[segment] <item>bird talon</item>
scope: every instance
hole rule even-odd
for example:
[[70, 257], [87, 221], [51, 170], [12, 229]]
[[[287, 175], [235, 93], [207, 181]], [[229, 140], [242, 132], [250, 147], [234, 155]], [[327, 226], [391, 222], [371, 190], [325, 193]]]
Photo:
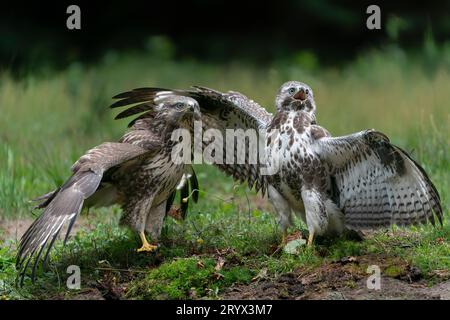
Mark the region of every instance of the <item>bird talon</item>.
[[310, 232], [309, 237], [308, 235], [307, 247], [312, 247], [313, 244], [314, 234]]
[[157, 245], [153, 245], [148, 242], [145, 236], [145, 233], [143, 232], [140, 233], [140, 239], [141, 237], [142, 244], [141, 248], [137, 249], [137, 252], [155, 252], [158, 247]]
[[157, 245], [153, 245], [146, 243], [148, 244], [143, 244], [141, 248], [137, 249], [137, 252], [153, 252], [157, 250], [158, 246]]

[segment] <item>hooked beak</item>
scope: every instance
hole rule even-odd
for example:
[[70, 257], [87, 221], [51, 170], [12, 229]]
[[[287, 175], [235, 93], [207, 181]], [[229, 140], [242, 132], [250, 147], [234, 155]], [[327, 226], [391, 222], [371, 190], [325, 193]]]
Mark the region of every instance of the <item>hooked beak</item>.
[[195, 113], [195, 107], [190, 105], [189, 105], [185, 107], [182, 111], [183, 114], [188, 115], [186, 114], [191, 114]]
[[196, 121], [200, 121], [201, 119], [201, 113], [199, 108], [197, 107], [193, 107], [193, 113], [195, 122]]
[[306, 94], [304, 90], [305, 89], [300, 89], [293, 97], [294, 99], [303, 101], [306, 100]]
[[199, 121], [201, 119], [201, 115], [200, 110], [197, 106], [191, 105], [188, 108], [188, 113], [192, 115], [194, 120]]

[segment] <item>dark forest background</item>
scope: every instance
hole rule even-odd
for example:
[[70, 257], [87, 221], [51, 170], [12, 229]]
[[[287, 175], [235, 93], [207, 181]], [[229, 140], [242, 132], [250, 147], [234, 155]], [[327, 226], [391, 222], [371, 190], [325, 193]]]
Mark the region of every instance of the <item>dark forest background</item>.
[[[202, 0], [186, 1], [95, 1], [38, 1], [27, 3], [16, 1], [3, 3], [0, 9], [0, 65], [14, 71], [25, 71], [43, 67], [63, 68], [73, 61], [94, 63], [108, 52], [154, 50], [175, 59], [179, 58], [221, 63], [238, 60], [256, 64], [266, 63], [275, 60], [303, 58], [313, 57], [314, 61], [323, 65], [338, 65], [353, 59], [359, 53], [373, 47], [379, 48], [393, 42], [410, 51], [422, 48], [425, 38], [432, 36], [435, 43], [440, 44], [448, 40], [450, 35], [450, 1], [344, 1], [320, 0], [255, 2], [211, 1]], [[366, 9], [371, 3], [381, 6], [382, 30], [367, 30], [366, 25]], [[66, 29], [66, 8], [71, 4], [78, 4], [81, 9], [82, 30]]]

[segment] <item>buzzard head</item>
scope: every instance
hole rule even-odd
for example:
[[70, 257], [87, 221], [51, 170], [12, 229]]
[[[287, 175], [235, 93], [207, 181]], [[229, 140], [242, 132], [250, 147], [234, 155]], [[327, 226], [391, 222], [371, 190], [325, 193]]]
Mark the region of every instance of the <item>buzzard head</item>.
[[283, 84], [280, 88], [275, 101], [277, 111], [302, 111], [310, 114], [315, 119], [315, 113], [316, 107], [313, 95], [312, 89], [306, 84], [296, 81], [290, 81]]
[[163, 120], [168, 124], [171, 124], [177, 127], [182, 127], [191, 128], [193, 125], [193, 121], [201, 119], [200, 108], [196, 100], [189, 97], [183, 96], [169, 96], [161, 100], [156, 108], [156, 118]]

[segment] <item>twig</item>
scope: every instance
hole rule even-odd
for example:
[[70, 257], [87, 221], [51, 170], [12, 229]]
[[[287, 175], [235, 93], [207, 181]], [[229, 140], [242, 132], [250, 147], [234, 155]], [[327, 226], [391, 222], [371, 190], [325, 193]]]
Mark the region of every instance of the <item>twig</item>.
[[100, 267], [98, 268], [94, 268], [94, 270], [109, 271], [125, 272], [136, 273], [147, 273], [147, 271], [137, 270], [124, 269], [110, 268]]

